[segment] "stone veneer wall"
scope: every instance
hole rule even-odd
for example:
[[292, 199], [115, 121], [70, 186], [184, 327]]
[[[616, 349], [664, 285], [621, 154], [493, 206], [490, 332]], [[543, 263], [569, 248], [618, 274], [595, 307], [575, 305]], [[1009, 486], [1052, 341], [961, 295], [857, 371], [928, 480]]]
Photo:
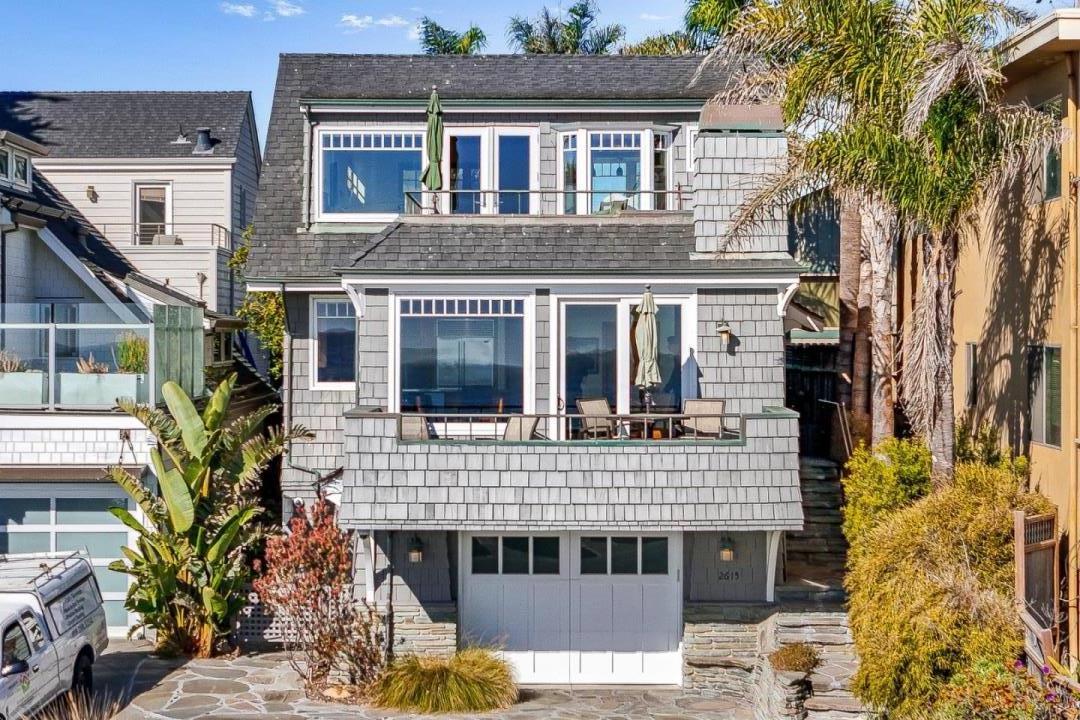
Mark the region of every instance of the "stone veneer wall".
[[759, 664], [764, 643], [763, 639], [775, 610], [769, 606], [689, 603], [683, 607], [683, 645], [684, 689], [702, 694], [750, 700], [754, 697], [760, 671]]
[[456, 603], [433, 604], [402, 606], [394, 606], [393, 650], [395, 654], [442, 655], [451, 655], [457, 648], [457, 626], [458, 616]]

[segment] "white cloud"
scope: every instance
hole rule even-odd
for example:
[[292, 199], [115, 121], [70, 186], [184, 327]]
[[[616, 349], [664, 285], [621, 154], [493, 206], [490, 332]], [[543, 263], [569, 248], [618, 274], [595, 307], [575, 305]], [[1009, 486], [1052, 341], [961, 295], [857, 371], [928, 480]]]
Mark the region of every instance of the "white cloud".
[[384, 27], [405, 27], [411, 24], [409, 21], [397, 15], [391, 15], [393, 16], [382, 17], [375, 21], [375, 24]]
[[352, 31], [363, 30], [369, 28], [374, 23], [374, 18], [370, 15], [359, 16], [355, 14], [347, 14], [342, 16], [338, 24]]
[[420, 39], [421, 33], [421, 29], [419, 24], [413, 24], [409, 29], [407, 34], [407, 38], [411, 41], [416, 41]]
[[279, 16], [284, 17], [291, 17], [303, 14], [305, 12], [304, 8], [287, 0], [272, 0], [271, 5], [274, 13]]
[[649, 13], [643, 13], [640, 15], [640, 19], [646, 21], [663, 21], [670, 20], [671, 16], [658, 15]]
[[227, 14], [239, 15], [245, 17], [253, 17], [256, 13], [256, 9], [254, 5], [250, 4], [242, 4], [227, 2], [222, 2], [220, 6], [221, 11]]

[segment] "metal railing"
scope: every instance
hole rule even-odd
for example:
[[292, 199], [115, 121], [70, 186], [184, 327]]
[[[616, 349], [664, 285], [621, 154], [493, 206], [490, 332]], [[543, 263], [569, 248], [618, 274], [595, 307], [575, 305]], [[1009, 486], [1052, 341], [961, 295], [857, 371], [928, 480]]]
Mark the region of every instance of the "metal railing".
[[405, 215], [420, 215], [607, 215], [637, 211], [679, 211], [692, 209], [692, 190], [680, 187], [673, 190], [581, 191], [573, 190], [519, 190], [461, 189], [433, 191], [406, 191], [405, 196]]
[[14, 323], [0, 323], [0, 408], [29, 410], [88, 409], [98, 410], [115, 408], [119, 397], [151, 404], [155, 403], [155, 348], [153, 326], [148, 324], [84, 323]]
[[112, 242], [124, 245], [169, 247], [174, 246], [217, 247], [231, 250], [235, 249], [237, 233], [219, 224], [211, 223], [194, 223], [170, 222], [166, 223], [106, 223], [98, 225], [103, 234]]
[[462, 414], [403, 413], [397, 416], [397, 435], [399, 439], [409, 441], [440, 442], [478, 441], [511, 442], [547, 441], [552, 442], [638, 441], [649, 442], [742, 441], [746, 438], [746, 416], [731, 414], [677, 414], [659, 413], [590, 415], [573, 413], [543, 414], [488, 413]]

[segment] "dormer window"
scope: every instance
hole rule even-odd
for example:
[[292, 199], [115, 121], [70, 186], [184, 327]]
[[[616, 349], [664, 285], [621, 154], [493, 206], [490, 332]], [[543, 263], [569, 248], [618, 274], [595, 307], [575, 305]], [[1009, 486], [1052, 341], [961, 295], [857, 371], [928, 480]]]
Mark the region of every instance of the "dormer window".
[[0, 146], [0, 181], [7, 182], [29, 189], [31, 181], [31, 165], [29, 157], [11, 148]]
[[379, 129], [359, 131], [337, 131], [321, 130], [318, 135], [320, 170], [319, 214], [333, 220], [352, 219], [368, 221], [377, 220], [403, 213], [406, 207], [406, 193], [420, 191], [424, 158], [424, 134], [416, 129], [402, 130]]

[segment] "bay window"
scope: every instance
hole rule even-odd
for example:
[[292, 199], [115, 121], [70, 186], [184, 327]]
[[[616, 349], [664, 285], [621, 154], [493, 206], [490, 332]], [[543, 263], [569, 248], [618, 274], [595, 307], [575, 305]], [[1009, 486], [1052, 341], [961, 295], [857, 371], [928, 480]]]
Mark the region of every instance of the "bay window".
[[524, 407], [524, 299], [473, 298], [401, 298], [399, 306], [399, 360], [400, 408], [402, 412], [447, 414], [521, 413]]
[[671, 135], [666, 132], [648, 129], [631, 131], [617, 130], [575, 130], [561, 133], [558, 142], [559, 158], [558, 189], [560, 193], [558, 212], [562, 214], [591, 214], [611, 212], [626, 208], [667, 210], [674, 209], [666, 194], [671, 188]]
[[313, 373], [312, 384], [315, 388], [351, 387], [356, 378], [356, 319], [353, 304], [346, 298], [314, 299], [312, 318], [314, 342], [312, 364]]
[[321, 131], [319, 135], [319, 149], [321, 161], [321, 213], [325, 215], [399, 214], [404, 212], [406, 205], [406, 193], [420, 191], [423, 160], [424, 133], [417, 131], [378, 131], [339, 132]]
[[642, 132], [589, 132], [590, 159], [589, 164], [589, 188], [592, 193], [590, 207], [592, 214], [624, 202], [627, 207], [642, 207], [640, 196], [642, 176]]

